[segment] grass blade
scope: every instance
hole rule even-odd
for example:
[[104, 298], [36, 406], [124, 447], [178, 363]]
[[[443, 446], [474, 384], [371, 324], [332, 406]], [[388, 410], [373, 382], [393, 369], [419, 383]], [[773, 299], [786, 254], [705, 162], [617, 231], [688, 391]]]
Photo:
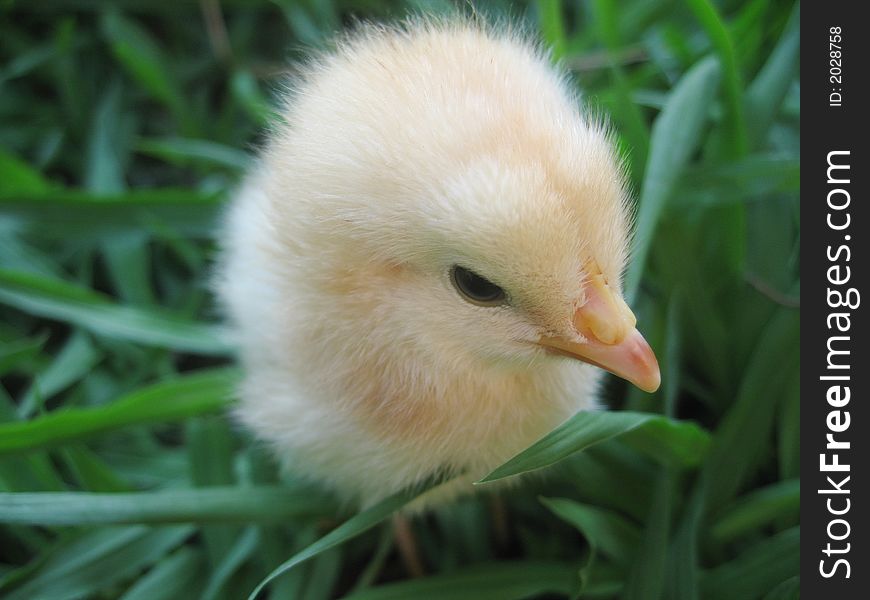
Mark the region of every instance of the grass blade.
[[613, 76], [615, 100], [613, 104], [614, 118], [619, 125], [631, 149], [628, 159], [632, 167], [630, 171], [634, 181], [638, 182], [642, 180], [643, 171], [648, 157], [650, 141], [650, 133], [639, 106], [632, 98], [632, 89], [624, 70], [616, 61], [614, 57], [623, 45], [621, 38], [619, 25], [623, 12], [615, 0], [595, 0], [591, 6], [599, 36], [607, 47], [609, 68]]
[[[197, 487], [220, 486], [229, 486], [236, 483], [233, 467], [233, 441], [229, 425], [226, 420], [219, 417], [203, 417], [188, 421], [185, 433], [189, 458], [191, 482]], [[203, 527], [201, 531], [210, 568], [213, 571], [222, 567], [232, 549], [237, 546], [237, 541], [242, 531], [236, 526], [220, 524]]]
[[234, 369], [216, 369], [202, 371], [158, 383], [131, 393], [106, 406], [76, 409], [60, 409], [30, 421], [0, 424], [0, 456], [40, 448], [49, 448], [104, 432], [132, 425], [177, 420], [204, 413], [222, 410], [228, 406], [238, 375]]
[[800, 5], [795, 4], [789, 21], [776, 47], [759, 73], [747, 89], [748, 118], [753, 145], [760, 145], [770, 128], [791, 84], [800, 62]]
[[699, 587], [699, 556], [698, 541], [705, 501], [705, 488], [699, 488], [693, 492], [686, 504], [681, 507], [681, 519], [669, 550], [669, 555], [666, 566], [665, 597], [671, 600], [699, 600], [700, 596]]
[[691, 422], [673, 420], [669, 418], [652, 419], [639, 428], [627, 432], [621, 439], [625, 444], [663, 465], [675, 468], [695, 467], [703, 461], [710, 443], [711, 437], [707, 432]]
[[562, 59], [565, 54], [567, 43], [564, 20], [562, 16], [562, 0], [537, 0], [536, 4], [540, 28], [542, 36], [550, 49], [551, 54], [553, 61], [558, 61]]
[[[99, 561], [116, 552], [125, 546], [140, 540], [148, 531], [146, 527], [141, 526], [105, 528], [70, 537], [58, 543], [40, 556], [38, 564], [21, 568], [29, 576], [42, 579], [44, 581], [54, 577], [59, 579], [64, 578], [94, 562]], [[5, 578], [0, 586], [0, 593], [8, 593], [10, 588], [16, 584], [19, 579], [14, 573], [12, 577]], [[17, 589], [31, 585], [29, 581]]]
[[150, 345], [209, 355], [220, 355], [229, 353], [230, 347], [216, 326], [193, 322], [156, 309], [135, 308], [114, 303], [102, 295], [59, 279], [0, 269], [0, 301], [37, 316], [69, 322], [87, 329], [99, 335]]
[[142, 139], [136, 145], [136, 150], [144, 154], [155, 157], [180, 166], [201, 163], [228, 168], [233, 171], [243, 171], [250, 164], [250, 157], [247, 153], [228, 146], [207, 140], [171, 137], [165, 138]]
[[118, 297], [127, 304], [146, 306], [155, 304], [156, 300], [151, 284], [151, 257], [148, 245], [149, 239], [148, 233], [143, 231], [138, 235], [114, 236], [103, 243], [102, 254]]
[[78, 190], [57, 190], [41, 193], [0, 193], [0, 224], [6, 223], [25, 231], [37, 231], [39, 235], [67, 239], [79, 237], [89, 240], [100, 237], [142, 232], [151, 228], [152, 223], [159, 223], [180, 234], [193, 237], [207, 237], [213, 234], [219, 212], [222, 195], [218, 194], [176, 189], [133, 190], [122, 195], [100, 195]]
[[689, 5], [706, 31], [718, 53], [724, 76], [724, 84], [726, 103], [726, 115], [727, 143], [731, 146], [728, 155], [732, 158], [738, 158], [745, 154], [748, 148], [746, 127], [743, 104], [743, 84], [734, 48], [734, 43], [727, 29], [714, 5], [708, 0], [688, 0]]
[[799, 363], [799, 311], [779, 308], [762, 333], [742, 381], [735, 403], [725, 416], [715, 435], [704, 469], [709, 485], [710, 508], [715, 510], [728, 502], [737, 492], [742, 484], [764, 459], [773, 426], [777, 404], [774, 400], [786, 387], [785, 383], [796, 377]]
[[257, 529], [253, 527], [247, 527], [242, 534], [238, 536], [235, 543], [226, 553], [220, 562], [211, 571], [208, 582], [201, 595], [201, 600], [214, 600], [218, 597], [226, 583], [241, 565], [248, 560], [251, 554], [255, 552], [260, 541]]
[[655, 600], [661, 597], [663, 588], [666, 563], [675, 482], [673, 475], [663, 470], [659, 476], [649, 512], [643, 537], [629, 573], [625, 589], [620, 597], [628, 600]]
[[109, 44], [116, 59], [141, 86], [156, 99], [165, 104], [172, 112], [182, 127], [190, 132], [195, 128], [187, 114], [186, 103], [180, 87], [173, 77], [169, 62], [158, 44], [146, 30], [133, 21], [124, 17], [116, 10], [111, 10], [104, 15], [102, 22], [103, 33]]
[[586, 411], [576, 414], [536, 443], [494, 470], [477, 483], [486, 483], [549, 466], [570, 455], [608, 439], [644, 427], [652, 428], [647, 432], [640, 432], [635, 440], [643, 444], [653, 445], [657, 448], [669, 448], [678, 453], [696, 457], [702, 456], [709, 441], [709, 435], [693, 423], [673, 421], [660, 415], [622, 411], [618, 412]]
[[23, 419], [28, 418], [41, 408], [40, 401], [51, 397], [87, 374], [101, 358], [101, 354], [91, 341], [88, 335], [82, 332], [76, 332], [70, 337], [51, 364], [43, 371], [37, 375], [35, 381], [19, 401], [17, 412], [19, 417]]
[[739, 557], [733, 561], [719, 566], [706, 573], [702, 580], [703, 600], [731, 600], [735, 598], [755, 598], [760, 597], [785, 580], [799, 574], [800, 542], [800, 527], [794, 527], [765, 540], [746, 550], [742, 551]]
[[128, 154], [128, 137], [122, 127], [126, 119], [121, 114], [121, 104], [122, 89], [119, 81], [115, 80], [107, 88], [94, 112], [87, 148], [87, 168], [84, 178], [86, 188], [95, 193], [121, 193], [127, 188], [123, 175], [125, 169], [123, 164]]
[[197, 579], [202, 563], [200, 553], [186, 546], [181, 548], [158, 563], [154, 568], [141, 578], [122, 596], [119, 600], [172, 600], [187, 597], [193, 582]]
[[641, 542], [641, 535], [637, 528], [616, 512], [562, 498], [540, 498], [541, 502], [557, 516], [576, 527], [586, 538], [591, 546], [599, 549], [620, 564], [627, 564], [635, 553]]
[[128, 491], [132, 488], [108, 466], [102, 460], [98, 455], [83, 445], [79, 444], [62, 448], [59, 453], [70, 472], [82, 489], [94, 492], [123, 492]]
[[639, 201], [633, 260], [626, 275], [626, 295], [630, 303], [636, 295], [654, 233], [666, 202], [686, 165], [698, 146], [711, 102], [716, 92], [719, 76], [719, 66], [711, 57], [701, 61], [688, 71], [672, 91], [663, 110], [657, 118], [653, 126], [650, 151]]
[[67, 569], [63, 574], [58, 570], [46, 568], [39, 571], [23, 585], [8, 595], [4, 596], [5, 600], [33, 600], [41, 598], [56, 600], [63, 600], [86, 597], [99, 597], [101, 591], [110, 589], [157, 561], [182, 542], [194, 532], [193, 526], [176, 526], [151, 530], [123, 546], [117, 546], [110, 552], [101, 552], [99, 557], [89, 561], [79, 561], [79, 566], [75, 569]]
[[[0, 267], [11, 270], [32, 272], [36, 274], [51, 276], [61, 276], [62, 270], [59, 265], [47, 254], [25, 242], [14, 232], [4, 230], [0, 238]], [[3, 213], [0, 211], [0, 227], [3, 227]]]
[[313, 559], [309, 566], [310, 575], [308, 576], [303, 596], [307, 600], [330, 600], [335, 597], [332, 592], [341, 573], [342, 556], [342, 546], [336, 546], [322, 553]]
[[355, 583], [350, 594], [370, 588], [380, 574], [389, 553], [393, 550], [394, 538], [394, 529], [390, 527], [383, 527], [374, 550], [369, 561]]
[[554, 470], [573, 483], [577, 491], [577, 499], [588, 504], [626, 514], [638, 521], [642, 521], [648, 509], [648, 499], [652, 492], [653, 480], [648, 461], [643, 460], [636, 453], [624, 448], [616, 439], [601, 444], [584, 452], [577, 453], [554, 466]]
[[126, 493], [47, 492], [43, 493], [0, 493], [0, 522], [40, 525], [46, 526], [191, 523], [212, 523], [261, 521], [280, 522], [295, 518], [308, 518], [330, 516], [336, 514], [337, 508], [326, 495], [313, 492], [309, 489], [291, 489], [275, 487], [214, 487], [208, 488]]
[[42, 193], [48, 191], [52, 185], [44, 178], [40, 172], [32, 168], [29, 164], [0, 148], [0, 193]]
[[774, 484], [757, 490], [745, 496], [739, 500], [726, 512], [721, 516], [711, 529], [711, 537], [719, 544], [729, 543], [739, 536], [753, 531], [771, 522], [790, 515], [797, 520], [800, 504], [800, 479], [792, 479]]
[[264, 579], [259, 583], [249, 596], [249, 600], [255, 600], [261, 591], [273, 581], [296, 566], [336, 546], [356, 537], [372, 528], [414, 499], [427, 491], [432, 485], [425, 485], [419, 489], [400, 492], [393, 495], [354, 516], [335, 529], [287, 560], [275, 569]]
[[36, 338], [23, 338], [8, 342], [0, 342], [0, 376], [4, 376], [7, 372], [15, 370], [27, 372], [32, 363], [39, 356], [46, 341], [46, 336], [41, 336]]

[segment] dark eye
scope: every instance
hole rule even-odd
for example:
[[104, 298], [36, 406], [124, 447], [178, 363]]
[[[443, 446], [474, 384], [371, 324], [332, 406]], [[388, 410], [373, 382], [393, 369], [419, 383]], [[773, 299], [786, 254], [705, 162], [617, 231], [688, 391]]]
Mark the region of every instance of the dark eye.
[[484, 306], [496, 306], [504, 303], [506, 299], [506, 295], [503, 289], [488, 280], [465, 268], [460, 266], [454, 266], [451, 271], [451, 279], [455, 287], [465, 299], [473, 303]]

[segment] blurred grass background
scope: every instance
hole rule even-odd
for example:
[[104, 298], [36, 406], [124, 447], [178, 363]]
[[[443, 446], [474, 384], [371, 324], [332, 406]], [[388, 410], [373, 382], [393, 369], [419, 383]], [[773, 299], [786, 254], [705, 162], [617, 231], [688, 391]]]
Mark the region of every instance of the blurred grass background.
[[[277, 473], [274, 465], [225, 415], [237, 375], [207, 288], [216, 216], [256, 150], [283, 79], [293, 76], [293, 62], [356, 18], [397, 19], [412, 11], [470, 10], [467, 2], [358, 0], [190, 1], [2, 0], [0, 18], [0, 596], [10, 599], [63, 598], [244, 598], [272, 569], [334, 528], [346, 517], [325, 494]], [[663, 367], [663, 387], [651, 396], [613, 380], [606, 389], [610, 407], [697, 422], [706, 443], [685, 446], [680, 461], [656, 451], [667, 445], [677, 456], [688, 442], [674, 427], [652, 427], [645, 436], [619, 435], [573, 455], [495, 501], [486, 493], [413, 520], [427, 572], [424, 579], [408, 580], [387, 523], [341, 541], [289, 571], [269, 587], [272, 598], [490, 598], [768, 599], [798, 598], [799, 482], [799, 5], [781, 1], [543, 0], [475, 3], [482, 12], [528, 22], [573, 74], [590, 106], [610, 116], [627, 160], [638, 207], [637, 251], [626, 285]]]

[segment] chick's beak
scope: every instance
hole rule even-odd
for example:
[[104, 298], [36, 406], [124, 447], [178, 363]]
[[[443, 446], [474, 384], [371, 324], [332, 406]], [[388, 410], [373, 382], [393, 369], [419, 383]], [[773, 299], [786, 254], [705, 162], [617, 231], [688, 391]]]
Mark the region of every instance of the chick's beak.
[[639, 331], [635, 327], [636, 317], [623, 299], [610, 288], [602, 274], [598, 271], [589, 278], [586, 290], [586, 302], [576, 310], [573, 320], [574, 327], [586, 338], [586, 342], [577, 342], [561, 337], [544, 337], [538, 342], [548, 349], [600, 367], [630, 382], [646, 392], [655, 392], [660, 384], [660, 370], [654, 353]]

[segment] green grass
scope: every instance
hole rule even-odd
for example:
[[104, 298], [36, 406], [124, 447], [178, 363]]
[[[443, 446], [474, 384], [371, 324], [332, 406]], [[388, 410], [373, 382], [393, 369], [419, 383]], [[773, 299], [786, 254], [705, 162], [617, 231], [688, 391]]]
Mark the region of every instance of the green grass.
[[662, 366], [663, 386], [651, 396], [612, 379], [604, 392], [612, 412], [579, 415], [487, 477], [487, 481], [546, 467], [497, 499], [484, 492], [413, 521], [428, 576], [410, 581], [393, 544], [389, 515], [421, 490], [398, 495], [359, 515], [350, 515], [325, 493], [278, 471], [272, 460], [227, 418], [237, 373], [207, 285], [219, 210], [253, 156], [291, 63], [358, 16], [391, 20], [415, 9], [449, 10], [453, 2], [325, 0], [161, 2], [68, 0], [43, 3], [4, 2], [0, 9], [0, 596], [7, 598], [244, 599], [262, 583], [274, 598], [336, 598], [610, 598], [680, 600], [798, 598], [799, 516], [799, 6], [790, 2], [686, 0], [487, 2], [487, 12], [529, 22], [574, 74], [588, 105], [610, 116], [637, 200], [637, 235], [626, 287]]

